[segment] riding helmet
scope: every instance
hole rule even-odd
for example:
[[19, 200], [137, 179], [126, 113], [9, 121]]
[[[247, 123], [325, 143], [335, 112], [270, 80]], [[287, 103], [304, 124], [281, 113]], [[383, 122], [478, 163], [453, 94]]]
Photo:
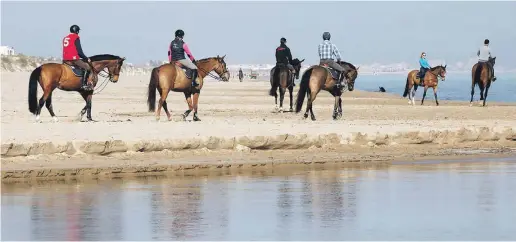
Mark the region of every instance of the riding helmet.
[[178, 29], [177, 31], [176, 29], [175, 36], [176, 37], [178, 37], [183, 38], [184, 36], [184, 31], [180, 29]]
[[286, 38], [282, 37], [280, 40], [281, 43], [286, 43]]
[[324, 32], [322, 36], [323, 38], [323, 40], [330, 40], [331, 36], [332, 35], [328, 32]]
[[79, 33], [80, 29], [78, 25], [72, 25], [70, 28], [70, 32], [72, 33], [76, 33], [75, 34]]

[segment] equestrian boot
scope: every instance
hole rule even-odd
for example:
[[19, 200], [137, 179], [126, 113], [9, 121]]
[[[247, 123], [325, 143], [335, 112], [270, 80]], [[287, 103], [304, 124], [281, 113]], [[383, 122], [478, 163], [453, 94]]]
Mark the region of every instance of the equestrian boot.
[[85, 71], [84, 75], [82, 77], [82, 81], [81, 79], [82, 85], [82, 89], [86, 91], [88, 91], [92, 89], [90, 85], [88, 85], [87, 80], [88, 80], [89, 72], [90, 71]]
[[192, 86], [195, 87], [199, 85], [196, 81], [197, 76], [197, 72], [198, 73], [196, 69], [192, 70]]

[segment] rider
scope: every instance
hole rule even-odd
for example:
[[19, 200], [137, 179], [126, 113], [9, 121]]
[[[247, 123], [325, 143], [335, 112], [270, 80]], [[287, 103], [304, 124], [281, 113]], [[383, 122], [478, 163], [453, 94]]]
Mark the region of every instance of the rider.
[[426, 73], [431, 67], [426, 59], [426, 53], [422, 51], [419, 62], [420, 66], [420, 82], [422, 86], [424, 83], [424, 78]]
[[[271, 72], [271, 74], [273, 74], [275, 69], [278, 65], [284, 65], [294, 74], [295, 74], [295, 70], [291, 63], [292, 63], [292, 57], [290, 49], [286, 44], [286, 40], [283, 36], [280, 40], [280, 46], [276, 48], [275, 53], [276, 61], [276, 65]], [[294, 82], [293, 85], [295, 85]]]
[[[200, 85], [196, 82], [197, 74], [198, 74], [197, 67], [195, 64], [195, 59], [189, 49], [187, 44], [183, 40], [184, 34], [184, 30], [178, 29], [175, 33], [175, 38], [170, 44], [168, 54], [169, 58], [169, 62], [173, 62], [176, 61], [180, 63], [193, 71], [192, 78], [192, 86], [196, 86]], [[185, 57], [185, 53], [187, 54], [191, 61], [192, 62], [188, 61]]]
[[344, 74], [345, 70], [342, 66], [335, 62], [333, 58], [334, 56], [340, 62], [341, 58], [340, 52], [334, 44], [330, 42], [331, 34], [328, 32], [324, 32], [322, 36], [324, 41], [320, 44], [319, 43], [318, 49], [320, 60], [320, 66], [325, 64], [339, 72], [337, 87], [340, 88]]
[[493, 77], [493, 81], [497, 80], [496, 79], [496, 77], [494, 75], [494, 68], [490, 62], [489, 63], [489, 58], [492, 58], [489, 46], [489, 40], [487, 39], [484, 40], [484, 45], [477, 50], [478, 62], [479, 64], [483, 63], [487, 63], [489, 65], [487, 65], [491, 70], [492, 75]]
[[[93, 89], [93, 84], [88, 81], [88, 76], [92, 69], [90, 65], [91, 61], [83, 52], [80, 41], [79, 33], [80, 29], [78, 25], [72, 25], [70, 28], [70, 34], [69, 34], [63, 38], [63, 63], [66, 63], [70, 65], [75, 65], [85, 70], [84, 74], [81, 81], [83, 89], [88, 91]], [[84, 62], [85, 59], [88, 63]]]

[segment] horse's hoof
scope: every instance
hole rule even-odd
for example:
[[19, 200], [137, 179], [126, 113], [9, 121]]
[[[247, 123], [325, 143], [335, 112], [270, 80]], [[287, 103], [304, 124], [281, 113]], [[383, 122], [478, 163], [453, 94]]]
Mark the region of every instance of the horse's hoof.
[[160, 121], [160, 117], [158, 115], [156, 118], [155, 116], [155, 121]]
[[316, 118], [314, 117], [311, 118], [312, 121], [316, 121]]
[[173, 120], [172, 117], [168, 117], [168, 121], [172, 121]]
[[283, 113], [284, 112], [283, 108], [279, 108], [279, 113]]
[[202, 120], [197, 117], [195, 117], [194, 116], [193, 121], [200, 121]]
[[59, 119], [58, 118], [54, 116], [53, 119], [53, 121], [57, 123], [58, 121], [59, 123]]
[[293, 112], [293, 108], [290, 108], [289, 111], [292, 112]]

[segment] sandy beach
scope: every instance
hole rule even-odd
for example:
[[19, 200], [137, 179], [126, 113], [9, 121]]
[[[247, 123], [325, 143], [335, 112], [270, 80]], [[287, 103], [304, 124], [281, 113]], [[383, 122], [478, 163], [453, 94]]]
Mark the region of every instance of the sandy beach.
[[[343, 119], [336, 121], [332, 120], [333, 98], [326, 91], [319, 94], [314, 104], [314, 112], [318, 121], [304, 120], [301, 113], [275, 113], [274, 108], [274, 98], [268, 95], [269, 84], [267, 80], [237, 82], [234, 78], [228, 83], [207, 80], [200, 96], [199, 109], [200, 122], [191, 122], [192, 114], [185, 123], [179, 117], [187, 108], [183, 93], [170, 93], [166, 100], [175, 120], [168, 121], [163, 110], [160, 122], [155, 121], [154, 114], [147, 112], [146, 95], [149, 76], [121, 76], [119, 83], [109, 83], [101, 93], [93, 97], [92, 117], [98, 122], [77, 122], [78, 112], [86, 105], [78, 93], [56, 90], [53, 94], [53, 105], [60, 122], [54, 122], [46, 109], [42, 108], [41, 123], [36, 123], [27, 106], [28, 78], [30, 73], [1, 73], [1, 102], [2, 176], [45, 176], [44, 172], [27, 175], [28, 171], [50, 169], [56, 172], [67, 169], [91, 167], [111, 167], [124, 164], [133, 167], [141, 164], [149, 167], [171, 163], [178, 160], [191, 164], [213, 164], [216, 168], [221, 161], [247, 163], [253, 160], [260, 163], [267, 162], [266, 157], [287, 162], [305, 162], [304, 157], [311, 161], [321, 160], [344, 161], [354, 156], [356, 161], [374, 154], [382, 160], [391, 160], [402, 155], [409, 157], [429, 155], [452, 155], [451, 148], [490, 148], [499, 149], [516, 148], [516, 104], [489, 102], [487, 107], [480, 107], [477, 101], [472, 108], [465, 102], [440, 100], [440, 106], [436, 107], [432, 95], [427, 95], [424, 106], [408, 104], [408, 100], [400, 95], [366, 92], [358, 90], [343, 95]], [[289, 102], [288, 95], [283, 106], [288, 110]], [[38, 100], [43, 91], [38, 86]]]

